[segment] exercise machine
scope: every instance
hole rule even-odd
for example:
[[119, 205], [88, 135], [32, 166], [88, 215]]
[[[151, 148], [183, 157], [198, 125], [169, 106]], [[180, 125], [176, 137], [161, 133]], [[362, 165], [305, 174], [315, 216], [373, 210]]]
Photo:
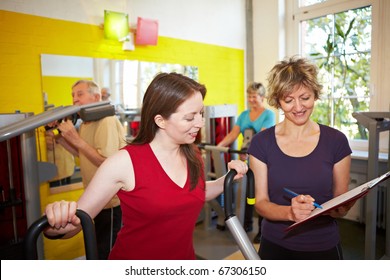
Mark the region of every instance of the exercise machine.
[[[227, 164], [225, 160], [226, 155], [232, 155], [245, 154], [245, 151], [237, 150], [227, 147], [222, 147], [211, 145], [204, 143], [198, 145], [200, 149], [204, 150], [209, 154], [210, 154], [213, 160], [213, 164], [214, 172], [209, 171], [208, 175], [211, 177], [219, 178], [227, 173]], [[233, 205], [235, 210], [238, 215], [238, 219], [242, 224], [244, 223], [245, 209], [245, 193], [246, 177], [244, 177], [232, 187], [234, 199]], [[212, 200], [209, 204], [215, 211], [217, 215], [217, 228], [224, 229], [225, 223], [224, 206], [224, 195], [223, 193], [221, 202], [216, 200]], [[212, 218], [210, 216], [206, 216], [206, 219], [210, 220]]]
[[[21, 112], [0, 114], [0, 149], [2, 156], [0, 160], [1, 177], [0, 182], [2, 196], [0, 204], [0, 220], [3, 227], [0, 236], [0, 253], [1, 259], [23, 259], [23, 241], [28, 227], [41, 216], [40, 194], [39, 190], [40, 184], [46, 182], [55, 176], [56, 172], [56, 168], [52, 163], [38, 161], [37, 150], [36, 133], [35, 129], [51, 122], [60, 120], [71, 116], [80, 112], [80, 116], [89, 121], [114, 113], [108, 102], [99, 102], [97, 103], [80, 106], [75, 106], [57, 107], [36, 115], [32, 113], [19, 113]], [[41, 238], [37, 242], [37, 253], [39, 259], [43, 259], [43, 243]]]
[[[223, 105], [206, 106], [204, 111], [205, 125], [201, 133], [201, 142], [208, 143], [208, 147], [205, 149], [204, 159], [204, 163], [206, 180], [214, 180], [226, 174], [226, 162], [230, 160], [230, 155], [221, 151], [212, 151], [210, 147], [215, 146], [230, 132], [236, 122], [237, 106], [232, 104], [225, 104]], [[203, 221], [204, 226], [206, 229], [210, 227], [212, 223], [212, 219], [216, 214], [217, 218], [217, 228], [221, 229], [225, 229], [224, 220], [223, 201], [223, 197], [221, 196], [216, 199], [212, 200], [205, 204], [203, 211], [204, 216]], [[235, 148], [236, 143], [235, 142], [231, 148]]]
[[[368, 162], [367, 179], [371, 180], [379, 176], [379, 166], [378, 162], [379, 150], [379, 135], [381, 132], [390, 131], [390, 112], [356, 112], [352, 115], [361, 125], [368, 129], [369, 133], [369, 141]], [[376, 241], [377, 204], [378, 191], [375, 187], [365, 198], [366, 207], [365, 208], [365, 222], [366, 226], [365, 231], [365, 259], [375, 259]], [[387, 201], [385, 216], [386, 214], [386, 246], [384, 259], [390, 259], [390, 192], [387, 187], [386, 195], [387, 197], [385, 201]], [[390, 163], [388, 159], [388, 170], [390, 170]], [[390, 150], [390, 136], [389, 138], [389, 152]]]
[[[225, 217], [225, 222], [227, 226], [232, 234], [242, 253], [247, 260], [259, 260], [260, 258], [254, 247], [248, 237], [245, 231], [237, 217], [234, 213], [233, 208], [233, 192], [234, 178], [238, 173], [234, 170], [230, 170], [226, 176], [224, 182], [224, 195]], [[247, 203], [251, 205], [255, 205], [254, 184], [254, 176], [252, 170], [249, 168], [246, 175], [247, 179], [247, 184], [246, 191]]]
[[[96, 236], [95, 231], [94, 224], [92, 219], [87, 213], [80, 209], [76, 209], [76, 214], [80, 219], [82, 227], [83, 233], [86, 256], [86, 260], [98, 260], [98, 256]], [[25, 237], [24, 248], [25, 256], [27, 260], [34, 260], [38, 259], [37, 247], [36, 246], [38, 238], [44, 229], [49, 226], [48, 220], [46, 216], [42, 216], [41, 218], [37, 220], [29, 227]], [[55, 237], [50, 239], [56, 239]]]

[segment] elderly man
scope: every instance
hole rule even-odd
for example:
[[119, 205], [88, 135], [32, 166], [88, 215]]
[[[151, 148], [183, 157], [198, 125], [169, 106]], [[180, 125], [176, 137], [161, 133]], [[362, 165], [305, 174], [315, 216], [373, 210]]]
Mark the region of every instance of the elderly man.
[[[82, 177], [84, 187], [87, 188], [98, 168], [102, 164], [106, 158], [110, 156], [126, 145], [125, 138], [125, 133], [122, 125], [116, 116], [108, 116], [96, 121], [82, 122], [78, 132], [71, 121], [62, 122], [57, 126], [61, 132], [61, 136], [57, 141], [73, 154], [79, 157], [80, 161], [80, 170]], [[95, 226], [98, 248], [99, 259], [107, 259], [110, 251], [116, 239], [117, 234], [121, 226], [122, 220], [119, 198], [115, 195], [110, 202], [105, 207], [95, 218]], [[99, 87], [95, 82], [87, 80], [78, 80], [72, 87], [72, 96], [74, 105], [82, 105], [89, 104], [101, 101], [101, 92]]]

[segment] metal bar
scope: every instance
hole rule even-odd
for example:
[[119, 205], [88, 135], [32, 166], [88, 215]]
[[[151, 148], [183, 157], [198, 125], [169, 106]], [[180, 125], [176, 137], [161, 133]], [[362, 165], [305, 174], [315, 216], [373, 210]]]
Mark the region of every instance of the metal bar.
[[[8, 165], [9, 180], [10, 200], [12, 204], [16, 199], [13, 177], [12, 157], [10, 141], [8, 139], [6, 143], [7, 147]], [[17, 223], [16, 210], [14, 205], [11, 206], [12, 213], [13, 233], [14, 235], [14, 239], [15, 245], [18, 241], [18, 236]]]
[[76, 105], [63, 107], [61, 106], [41, 113], [36, 115], [31, 116], [15, 123], [10, 124], [1, 128], [0, 129], [0, 141], [4, 141], [16, 136], [18, 136], [26, 132], [30, 131], [54, 121], [67, 117], [79, 112], [82, 108], [83, 109], [91, 108], [108, 104], [108, 101], [100, 102], [79, 106]]
[[33, 130], [38, 127], [45, 125], [49, 123], [71, 115], [79, 111], [81, 107], [77, 106], [71, 106], [64, 108], [56, 108], [52, 110], [47, 111], [40, 114], [31, 116], [16, 123], [11, 124], [1, 128], [0, 131], [0, 141], [8, 140], [9, 139], [20, 135], [26, 132]]
[[[376, 241], [376, 233], [377, 211], [377, 188], [373, 188], [366, 197], [366, 225], [365, 232], [366, 236], [365, 241], [365, 258], [371, 260], [375, 259]], [[372, 120], [369, 124], [369, 151], [368, 166], [367, 177], [368, 181], [373, 179], [377, 177], [378, 173], [379, 138], [379, 134], [376, 130], [376, 121]]]

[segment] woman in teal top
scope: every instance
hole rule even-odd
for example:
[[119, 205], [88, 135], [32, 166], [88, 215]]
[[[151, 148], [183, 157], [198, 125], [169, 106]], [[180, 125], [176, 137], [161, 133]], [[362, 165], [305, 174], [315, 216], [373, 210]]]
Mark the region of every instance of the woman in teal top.
[[244, 136], [244, 140], [243, 147], [244, 145], [246, 149], [249, 144], [246, 140], [245, 137], [246, 134], [248, 129], [253, 130], [255, 134], [256, 133], [261, 131], [274, 125], [275, 125], [275, 114], [272, 110], [264, 108], [263, 110], [258, 117], [254, 120], [251, 119], [251, 110], [249, 109], [242, 112], [239, 116], [235, 126], [239, 128], [239, 132]]
[[[247, 94], [247, 99], [249, 108], [241, 113], [238, 118], [236, 123], [232, 129], [217, 146], [228, 147], [237, 139], [240, 133], [244, 136], [243, 143], [241, 149], [248, 149], [250, 141], [253, 135], [263, 130], [275, 125], [275, 114], [272, 110], [265, 108], [264, 103], [265, 95], [266, 91], [264, 86], [260, 83], [254, 82], [250, 82], [246, 90]], [[247, 232], [252, 231], [253, 227], [252, 224], [253, 206], [246, 205], [244, 227]], [[255, 238], [254, 242], [258, 243], [260, 239], [260, 226], [262, 218], [259, 216], [259, 231]], [[247, 155], [239, 155], [242, 160], [247, 160]]]

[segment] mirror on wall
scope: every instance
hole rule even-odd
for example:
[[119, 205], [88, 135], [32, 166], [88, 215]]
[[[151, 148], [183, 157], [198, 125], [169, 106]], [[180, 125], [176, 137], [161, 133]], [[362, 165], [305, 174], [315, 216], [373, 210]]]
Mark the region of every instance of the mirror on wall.
[[106, 87], [110, 89], [111, 94], [110, 98], [113, 104], [121, 107], [125, 110], [130, 109], [139, 109], [141, 106], [143, 95], [147, 87], [156, 74], [160, 72], [174, 72], [181, 73], [198, 81], [198, 68], [194, 66], [190, 66], [175, 64], [148, 62], [133, 60], [121, 60], [101, 58], [82, 57], [58, 55], [42, 54], [41, 59], [42, 88], [48, 103], [55, 106], [67, 105], [71, 105], [71, 86], [77, 79], [93, 79], [101, 88]]
[[[131, 60], [123, 60], [73, 56], [41, 54], [41, 67], [42, 87], [45, 109], [48, 110], [55, 107], [72, 105], [71, 87], [77, 80], [82, 79], [94, 80], [101, 88], [109, 88], [110, 92], [110, 102], [115, 106], [118, 117], [126, 129], [127, 137], [131, 138], [136, 132], [140, 109], [142, 105], [142, 99], [147, 87], [156, 74], [163, 72], [177, 72], [198, 80], [198, 68], [194, 66], [189, 66], [177, 64], [160, 63]], [[60, 185], [64, 183], [81, 181], [79, 174], [77, 158], [75, 158], [74, 170], [77, 171], [71, 175], [67, 172], [66, 180], [63, 180]], [[65, 158], [68, 154], [60, 149], [56, 152], [54, 143], [53, 145], [48, 145], [48, 155], [53, 155], [53, 163], [60, 159], [60, 156]], [[70, 159], [68, 166], [72, 166]], [[63, 167], [57, 166], [59, 170]]]

